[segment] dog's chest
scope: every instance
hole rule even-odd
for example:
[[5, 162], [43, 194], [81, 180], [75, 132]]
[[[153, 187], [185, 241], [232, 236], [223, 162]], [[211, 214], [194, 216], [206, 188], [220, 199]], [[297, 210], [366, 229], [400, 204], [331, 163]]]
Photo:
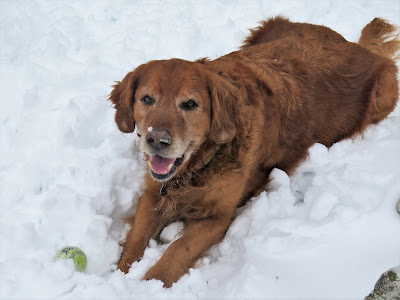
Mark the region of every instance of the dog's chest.
[[208, 188], [203, 185], [198, 186], [190, 184], [175, 187], [167, 186], [162, 186], [160, 190], [159, 201], [157, 207], [158, 212], [168, 219], [203, 219], [212, 216], [216, 213], [217, 209], [216, 201], [206, 195]]

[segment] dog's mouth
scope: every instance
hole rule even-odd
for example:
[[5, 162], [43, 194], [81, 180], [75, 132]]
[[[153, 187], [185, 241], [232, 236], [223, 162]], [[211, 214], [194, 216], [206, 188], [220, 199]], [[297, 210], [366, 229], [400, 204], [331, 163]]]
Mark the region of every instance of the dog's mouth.
[[164, 181], [169, 179], [176, 173], [177, 169], [182, 163], [184, 159], [185, 154], [178, 158], [167, 158], [154, 154], [156, 155], [151, 155], [149, 161], [148, 159], [148, 163], [150, 168], [150, 173], [153, 178], [159, 181]]

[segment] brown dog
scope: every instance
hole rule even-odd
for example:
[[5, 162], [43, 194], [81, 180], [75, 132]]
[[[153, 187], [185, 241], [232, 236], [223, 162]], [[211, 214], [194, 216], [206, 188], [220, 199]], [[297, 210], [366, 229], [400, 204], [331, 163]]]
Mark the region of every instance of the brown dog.
[[109, 97], [116, 107], [116, 123], [122, 132], [134, 132], [136, 122], [142, 148], [149, 165], [144, 192], [139, 201], [133, 226], [127, 237], [118, 268], [126, 274], [133, 262], [140, 260], [150, 238], [156, 237], [165, 225], [181, 219], [187, 225], [183, 236], [171, 244], [162, 257], [146, 274], [144, 279], [160, 279], [167, 288], [178, 280], [205, 251], [222, 239], [232, 220], [236, 208], [265, 188], [271, 169], [278, 168], [290, 173], [307, 154], [307, 149], [316, 142], [329, 146], [336, 142], [360, 132], [369, 124], [381, 121], [394, 109], [398, 98], [397, 68], [392, 57], [400, 47], [400, 43], [394, 33], [395, 27], [380, 19], [375, 19], [364, 28], [358, 44], [347, 42], [342, 36], [326, 27], [307, 24], [293, 23], [280, 16], [266, 21], [252, 32], [240, 50], [212, 61], [204, 59], [193, 62], [176, 59], [150, 62], [140, 66], [115, 85]]

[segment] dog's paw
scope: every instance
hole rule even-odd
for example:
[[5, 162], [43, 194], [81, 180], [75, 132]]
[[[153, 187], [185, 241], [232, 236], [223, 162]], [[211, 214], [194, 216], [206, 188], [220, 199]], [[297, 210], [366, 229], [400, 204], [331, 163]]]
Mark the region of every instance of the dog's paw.
[[132, 260], [132, 263], [129, 259], [125, 258], [124, 259], [123, 255], [118, 263], [118, 269], [124, 273], [126, 274], [128, 273], [131, 266], [133, 262]]
[[144, 280], [150, 280], [154, 279], [162, 281], [163, 283], [164, 288], [170, 288], [175, 281], [177, 281], [177, 279], [174, 281], [171, 280], [166, 273], [167, 272], [161, 272], [153, 270], [153, 268], [146, 273], [143, 279]]
[[164, 288], [169, 288], [183, 276], [186, 272], [184, 269], [181, 269], [176, 266], [170, 265], [162, 266], [161, 264], [157, 264], [151, 268], [145, 275], [143, 279], [144, 280], [150, 280], [154, 279], [162, 281], [163, 283]]

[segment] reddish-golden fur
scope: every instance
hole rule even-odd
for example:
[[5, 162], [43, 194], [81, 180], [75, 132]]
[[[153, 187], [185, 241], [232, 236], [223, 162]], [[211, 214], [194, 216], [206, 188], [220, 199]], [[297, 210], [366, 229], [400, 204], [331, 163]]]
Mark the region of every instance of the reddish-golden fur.
[[397, 70], [393, 58], [400, 45], [397, 37], [393, 35], [395, 28], [381, 19], [375, 19], [363, 29], [359, 44], [347, 42], [342, 36], [326, 27], [307, 24], [293, 23], [281, 16], [264, 21], [245, 41], [240, 50], [212, 61], [205, 59], [191, 62], [175, 59], [150, 62], [140, 66], [115, 85], [109, 97], [116, 107], [116, 123], [122, 132], [133, 132], [136, 123], [143, 150], [150, 165], [146, 178], [146, 187], [140, 199], [132, 228], [127, 237], [118, 268], [127, 273], [131, 264], [141, 258], [150, 238], [155, 238], [166, 224], [182, 219], [187, 226], [183, 236], [171, 244], [162, 257], [146, 274], [144, 279], [160, 279], [167, 288], [178, 280], [206, 250], [222, 239], [238, 206], [264, 189], [270, 172], [275, 167], [290, 173], [307, 154], [308, 147], [317, 142], [327, 146], [360, 132], [369, 124], [381, 121], [394, 109], [398, 98]]

